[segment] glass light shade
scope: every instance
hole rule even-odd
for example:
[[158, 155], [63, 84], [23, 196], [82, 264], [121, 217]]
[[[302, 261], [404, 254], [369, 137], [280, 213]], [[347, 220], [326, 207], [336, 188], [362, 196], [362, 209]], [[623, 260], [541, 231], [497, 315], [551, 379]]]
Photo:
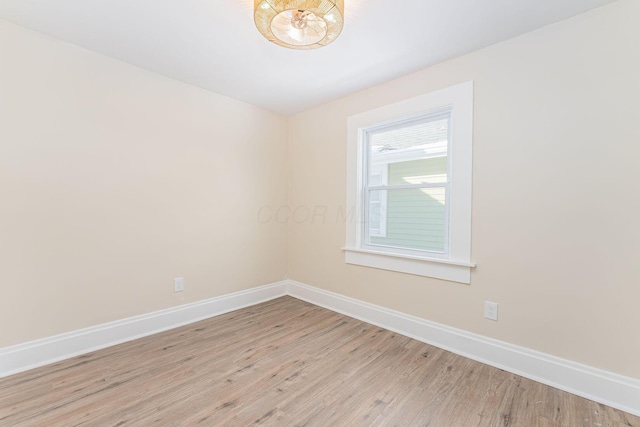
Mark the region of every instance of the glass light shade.
[[338, 37], [342, 30], [344, 22], [344, 5], [342, 0], [254, 0], [254, 20], [259, 31], [267, 40], [284, 47], [295, 49], [313, 49], [328, 45]]

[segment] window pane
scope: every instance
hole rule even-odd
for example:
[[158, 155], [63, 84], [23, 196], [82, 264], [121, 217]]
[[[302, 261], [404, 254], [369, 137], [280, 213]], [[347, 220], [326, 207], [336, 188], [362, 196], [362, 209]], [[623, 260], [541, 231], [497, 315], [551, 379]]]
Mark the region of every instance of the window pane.
[[430, 184], [443, 184], [447, 182], [447, 157], [435, 157], [431, 158], [418, 160], [399, 162], [389, 164], [388, 175], [388, 185], [421, 184], [427, 183]]
[[[366, 229], [367, 239], [368, 244], [394, 247], [435, 252], [444, 252], [446, 235], [445, 206], [446, 191], [444, 187], [436, 187], [434, 188], [375, 190], [369, 193], [378, 193], [374, 199], [385, 200], [384, 206], [378, 201], [373, 201], [369, 197], [369, 218]], [[385, 233], [380, 233], [383, 228]]]
[[449, 113], [443, 113], [438, 115], [419, 119], [371, 131], [367, 134], [368, 140], [369, 170], [369, 185], [374, 186], [373, 181], [378, 179], [381, 170], [388, 170], [388, 182], [383, 184], [393, 185], [431, 183], [442, 183], [447, 181], [447, 154], [449, 131]]

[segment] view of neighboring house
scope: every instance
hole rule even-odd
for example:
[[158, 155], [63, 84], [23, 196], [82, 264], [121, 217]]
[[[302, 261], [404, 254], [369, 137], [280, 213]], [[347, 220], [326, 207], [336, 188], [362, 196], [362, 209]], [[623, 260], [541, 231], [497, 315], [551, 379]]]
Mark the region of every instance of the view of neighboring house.
[[368, 214], [369, 218], [368, 243], [372, 246], [388, 246], [414, 249], [418, 251], [436, 253], [445, 253], [447, 248], [447, 223], [446, 219], [448, 184], [448, 174], [449, 114], [447, 112], [415, 119], [400, 126], [384, 127], [367, 132], [371, 169], [368, 174], [369, 182]]

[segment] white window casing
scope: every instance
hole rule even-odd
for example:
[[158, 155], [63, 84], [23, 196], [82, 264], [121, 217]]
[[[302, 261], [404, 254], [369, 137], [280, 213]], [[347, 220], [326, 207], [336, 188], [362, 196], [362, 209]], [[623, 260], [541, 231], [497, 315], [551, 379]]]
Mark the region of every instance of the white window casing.
[[[472, 142], [473, 126], [473, 82], [460, 84], [349, 117], [348, 121], [347, 160], [347, 210], [355, 209], [355, 220], [347, 222], [346, 244], [344, 248], [346, 263], [407, 273], [470, 284], [470, 269], [476, 266], [471, 261]], [[424, 251], [373, 245], [368, 242], [373, 237], [385, 237], [387, 232], [386, 220], [387, 200], [387, 190], [377, 193], [374, 200], [368, 200], [365, 194], [372, 194], [371, 189], [387, 187], [388, 163], [441, 156], [447, 155], [447, 180], [441, 187], [446, 188], [445, 233], [445, 249], [441, 251]], [[432, 117], [445, 111], [449, 118], [449, 137], [445, 147], [436, 143], [419, 150], [410, 148], [377, 155], [375, 161], [368, 157], [367, 132], [384, 127], [402, 126], [402, 123], [425, 117]], [[369, 218], [372, 207], [381, 213]]]

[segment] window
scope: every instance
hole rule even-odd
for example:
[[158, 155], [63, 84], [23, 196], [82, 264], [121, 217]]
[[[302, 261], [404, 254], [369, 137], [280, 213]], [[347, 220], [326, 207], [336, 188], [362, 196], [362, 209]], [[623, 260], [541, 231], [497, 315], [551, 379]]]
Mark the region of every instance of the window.
[[348, 207], [355, 209], [357, 221], [347, 223], [347, 244], [345, 248], [345, 261], [349, 263], [433, 277], [470, 284], [470, 269], [475, 265], [470, 262], [471, 184], [471, 153], [473, 90], [472, 81], [462, 84], [351, 117], [348, 121]]
[[449, 184], [447, 177], [447, 149], [449, 137], [450, 108], [441, 111], [403, 121], [365, 129], [363, 135], [363, 196], [364, 210], [363, 232], [364, 239], [363, 246], [373, 250], [392, 250], [399, 253], [438, 256], [446, 255], [448, 247], [447, 220], [447, 196]]

